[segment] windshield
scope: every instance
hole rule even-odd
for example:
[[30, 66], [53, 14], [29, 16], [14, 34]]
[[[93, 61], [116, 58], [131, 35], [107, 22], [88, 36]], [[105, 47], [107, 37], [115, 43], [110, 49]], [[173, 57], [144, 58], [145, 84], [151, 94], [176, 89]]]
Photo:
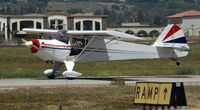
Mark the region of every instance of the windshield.
[[54, 39], [67, 43], [68, 43], [67, 38], [68, 40], [67, 34], [67, 30], [61, 30], [59, 31], [55, 34]]

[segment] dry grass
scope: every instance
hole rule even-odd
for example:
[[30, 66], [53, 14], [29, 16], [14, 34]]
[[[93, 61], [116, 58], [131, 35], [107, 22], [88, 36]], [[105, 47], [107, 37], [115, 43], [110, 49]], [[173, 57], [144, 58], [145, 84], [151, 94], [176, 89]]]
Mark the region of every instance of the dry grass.
[[52, 107], [56, 109], [57, 108], [61, 107], [67, 109], [75, 109], [77, 110], [84, 109], [131, 109], [136, 107], [132, 105], [133, 95], [133, 87], [104, 87], [86, 88], [82, 87], [76, 88], [69, 88], [67, 87], [65, 88], [22, 88], [10, 91], [0, 91], [0, 109], [30, 109], [44, 109]]
[[186, 86], [188, 87], [185, 87], [185, 91], [188, 107], [188, 108], [195, 109], [199, 109], [200, 107], [200, 87], [198, 86], [192, 86], [194, 87], [190, 86]]
[[[131, 86], [112, 86], [108, 87], [68, 87], [46, 88], [21, 88], [13, 90], [4, 90], [0, 91], [0, 109], [13, 110], [13, 109], [18, 110], [25, 110], [29, 109], [34, 110], [45, 110], [47, 109], [56, 110], [60, 108], [66, 110], [70, 109], [75, 110], [81, 110], [79, 109], [86, 110], [106, 110], [113, 109], [117, 110], [126, 109], [132, 109], [141, 108], [140, 106], [134, 105], [133, 104], [133, 97], [135, 87]], [[190, 86], [189, 88], [188, 85], [185, 89], [188, 106], [188, 109], [192, 109], [199, 108], [200, 106], [200, 87], [194, 87]]]
[[0, 46], [3, 45], [10, 45], [17, 44], [17, 43], [13, 41], [9, 41], [7, 42], [2, 42], [1, 41]]

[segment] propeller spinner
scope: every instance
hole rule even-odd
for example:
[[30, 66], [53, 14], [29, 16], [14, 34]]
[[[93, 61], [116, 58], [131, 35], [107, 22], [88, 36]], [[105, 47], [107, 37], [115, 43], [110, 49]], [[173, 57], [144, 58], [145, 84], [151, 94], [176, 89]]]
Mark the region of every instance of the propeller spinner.
[[[32, 52], [35, 53], [40, 50], [39, 46], [40, 45], [36, 43], [36, 44], [32, 41], [34, 41], [36, 40], [28, 41], [24, 39], [21, 39], [24, 44], [29, 48], [31, 48]], [[38, 41], [37, 39], [38, 43], [40, 42]], [[35, 51], [34, 52], [34, 50], [35, 50]]]

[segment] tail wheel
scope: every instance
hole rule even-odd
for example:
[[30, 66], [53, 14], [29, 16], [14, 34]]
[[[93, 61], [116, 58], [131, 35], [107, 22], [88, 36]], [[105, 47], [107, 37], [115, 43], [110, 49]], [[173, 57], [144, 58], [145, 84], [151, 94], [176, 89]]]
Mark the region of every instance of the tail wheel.
[[179, 66], [180, 64], [180, 62], [178, 61], [176, 61], [176, 65]]
[[55, 79], [55, 76], [53, 75], [47, 76], [49, 79]]
[[65, 77], [69, 80], [74, 80], [76, 78], [70, 77]]

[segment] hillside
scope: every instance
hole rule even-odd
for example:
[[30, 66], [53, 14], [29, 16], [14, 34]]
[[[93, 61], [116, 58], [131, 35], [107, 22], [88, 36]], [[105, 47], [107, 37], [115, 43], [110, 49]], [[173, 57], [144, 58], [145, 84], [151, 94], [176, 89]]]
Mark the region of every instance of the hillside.
[[[55, 11], [63, 11], [69, 13], [87, 13], [104, 14], [108, 15], [108, 25], [118, 25], [122, 22], [135, 22], [135, 21], [143, 23], [147, 23], [151, 25], [166, 25], [167, 21], [165, 17], [173, 14], [193, 9], [198, 10], [200, 10], [200, 0], [126, 0], [126, 2], [119, 2], [119, 0], [41, 0], [24, 0], [24, 2], [18, 2], [15, 0], [5, 0], [0, 3], [0, 13], [3, 14], [18, 14], [39, 13], [45, 13]], [[6, 4], [6, 12], [5, 9], [5, 2]]]
[[[76, 3], [72, 2], [48, 2], [46, 9], [49, 11], [53, 11], [57, 10], [66, 12], [71, 9], [71, 10], [74, 9], [79, 9], [83, 11], [85, 13], [93, 13], [98, 10], [101, 10], [103, 13], [103, 11], [106, 7], [108, 10], [116, 9], [114, 8], [115, 6], [118, 11], [118, 13], [120, 13], [124, 11], [121, 4], [119, 3], [113, 3], [97, 2], [74, 2]], [[132, 7], [133, 9], [133, 5], [127, 5], [129, 11]]]
[[132, 5], [125, 5], [120, 3], [116, 3], [112, 2], [113, 3], [99, 2], [48, 2], [46, 10], [49, 12], [54, 11], [61, 11], [69, 13], [93, 13], [98, 15], [99, 14], [103, 14], [108, 15], [108, 24], [111, 25], [116, 25], [120, 23], [118, 22], [131, 22], [135, 21], [135, 20], [134, 16], [131, 20], [130, 16], [131, 17], [135, 15], [136, 14], [132, 12], [134, 11], [130, 11], [135, 7]]

